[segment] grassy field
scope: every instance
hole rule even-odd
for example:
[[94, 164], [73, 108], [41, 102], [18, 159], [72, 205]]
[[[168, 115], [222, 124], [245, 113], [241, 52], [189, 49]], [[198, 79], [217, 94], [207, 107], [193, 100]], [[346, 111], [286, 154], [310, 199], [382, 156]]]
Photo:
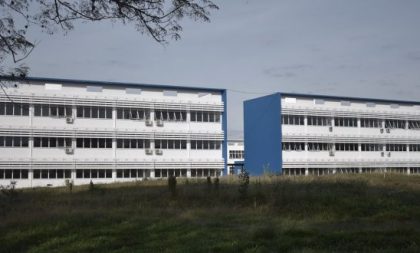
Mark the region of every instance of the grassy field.
[[90, 191], [88, 186], [74, 188], [71, 194], [67, 188], [45, 189], [31, 189], [20, 191], [13, 197], [0, 195], [0, 252], [216, 252], [420, 252], [420, 176], [388, 175], [351, 175], [347, 176], [251, 178], [247, 196], [240, 196], [238, 182], [235, 178], [223, 178], [218, 188], [208, 186], [205, 180], [178, 181], [176, 197], [172, 196], [165, 181], [150, 181], [126, 184], [96, 185]]

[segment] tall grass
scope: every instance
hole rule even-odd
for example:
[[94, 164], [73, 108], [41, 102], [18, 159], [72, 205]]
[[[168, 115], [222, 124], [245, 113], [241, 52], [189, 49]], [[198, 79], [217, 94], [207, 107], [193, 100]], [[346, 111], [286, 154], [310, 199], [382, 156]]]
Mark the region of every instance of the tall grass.
[[89, 191], [89, 186], [73, 187], [72, 194], [65, 188], [19, 190], [13, 200], [0, 194], [0, 252], [202, 252], [276, 252], [280, 251], [299, 252], [420, 252], [420, 177], [399, 175], [361, 175], [337, 176], [319, 177], [251, 177], [246, 198], [242, 197], [239, 190], [241, 183], [236, 177], [219, 178], [218, 189], [209, 191], [206, 179], [177, 179], [176, 195], [172, 195], [165, 180], [107, 185], [94, 185], [95, 191]]

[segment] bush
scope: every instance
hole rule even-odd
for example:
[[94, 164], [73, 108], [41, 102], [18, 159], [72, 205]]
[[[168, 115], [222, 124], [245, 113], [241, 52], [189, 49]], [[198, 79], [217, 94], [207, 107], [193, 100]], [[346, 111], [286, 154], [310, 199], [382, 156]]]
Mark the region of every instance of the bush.
[[249, 174], [245, 168], [244, 167], [239, 175], [239, 189], [238, 189], [240, 196], [241, 199], [245, 199], [247, 197], [249, 184]]
[[219, 193], [219, 189], [220, 181], [218, 177], [217, 176], [214, 180], [214, 191], [218, 194]]
[[177, 193], [176, 187], [177, 183], [176, 177], [171, 175], [171, 176], [168, 177], [168, 187], [172, 197], [175, 197]]

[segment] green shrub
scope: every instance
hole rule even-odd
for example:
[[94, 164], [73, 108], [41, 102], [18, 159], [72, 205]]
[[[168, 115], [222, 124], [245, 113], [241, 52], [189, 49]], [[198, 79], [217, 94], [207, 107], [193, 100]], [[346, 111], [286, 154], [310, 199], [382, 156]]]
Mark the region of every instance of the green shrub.
[[170, 192], [172, 197], [175, 197], [177, 193], [176, 187], [177, 183], [176, 177], [171, 175], [168, 178], [168, 188]]

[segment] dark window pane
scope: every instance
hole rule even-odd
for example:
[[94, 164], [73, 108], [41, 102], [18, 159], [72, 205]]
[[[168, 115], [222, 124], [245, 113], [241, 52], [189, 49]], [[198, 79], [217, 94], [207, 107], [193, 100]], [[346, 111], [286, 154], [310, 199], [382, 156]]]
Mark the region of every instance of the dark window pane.
[[106, 108], [106, 118], [108, 119], [112, 119], [112, 108]]
[[4, 137], [2, 136], [0, 136], [0, 147], [3, 147], [4, 145]]
[[39, 179], [40, 177], [40, 170], [33, 170], [33, 175], [35, 179]]
[[68, 147], [72, 147], [72, 140], [70, 138], [66, 138], [65, 141], [66, 145], [64, 146]]
[[83, 116], [83, 107], [77, 107], [77, 117], [82, 118]]
[[98, 118], [98, 107], [92, 107], [92, 118]]
[[78, 138], [77, 140], [76, 138], [76, 147], [79, 148], [83, 148], [83, 139], [82, 138]]
[[131, 148], [137, 148], [137, 140], [136, 139], [132, 139], [131, 142]]
[[63, 117], [65, 116], [65, 108], [63, 107], [58, 107], [58, 116]]
[[20, 146], [24, 147], [28, 147], [28, 137], [22, 137], [21, 139], [21, 143], [22, 145]]
[[13, 115], [13, 104], [11, 103], [6, 103], [6, 115]]
[[27, 179], [28, 177], [28, 170], [21, 170], [21, 178], [23, 179]]
[[99, 140], [99, 148], [105, 148], [105, 139], [101, 138]]
[[96, 138], [92, 138], [91, 141], [91, 148], [98, 148], [98, 139]]
[[99, 118], [105, 118], [105, 108], [103, 107], [99, 107]]
[[128, 139], [124, 139], [124, 148], [129, 148], [130, 144], [129, 140]]
[[62, 179], [60, 178], [64, 178], [64, 175], [63, 170], [57, 170], [57, 178]]
[[41, 138], [41, 146], [44, 147], [48, 147], [49, 143], [49, 139], [47, 138]]
[[64, 138], [59, 138], [58, 137], [57, 142], [58, 147], [64, 147]]
[[84, 148], [90, 148], [90, 139], [89, 138], [85, 138], [84, 140], [83, 138], [84, 144]]
[[122, 119], [123, 117], [123, 109], [122, 108], [118, 108], [117, 111], [117, 119]]
[[41, 139], [39, 137], [35, 137], [37, 138], [34, 138], [34, 147], [40, 147], [41, 145]]
[[55, 138], [50, 138], [49, 141], [49, 147], [56, 147], [57, 145], [57, 139]]
[[64, 172], [65, 176], [64, 174], [65, 178], [71, 178], [71, 170], [65, 170]]
[[11, 137], [6, 137], [5, 140], [5, 146], [8, 147], [12, 147], [13, 145], [13, 138]]
[[106, 139], [106, 148], [112, 148], [112, 139]]
[[22, 107], [22, 115], [25, 116], [29, 116], [29, 104], [23, 104]]
[[50, 109], [50, 116], [54, 116], [52, 117], [58, 116], [58, 108], [55, 106], [51, 106]]
[[91, 116], [91, 108], [89, 107], [84, 107], [84, 118], [90, 118]]
[[66, 112], [66, 114], [65, 112], [66, 116], [72, 116], [72, 108], [71, 107], [67, 107], [65, 108]]
[[76, 178], [83, 178], [83, 170], [79, 169], [77, 170], [76, 171]]
[[117, 139], [117, 148], [122, 148], [123, 146], [123, 140], [121, 139]]
[[83, 171], [83, 177], [86, 178], [90, 178], [90, 170], [86, 169], [84, 170]]
[[42, 105], [42, 116], [45, 116], [43, 117], [48, 116], [50, 115], [49, 110], [49, 106], [47, 105]]
[[4, 102], [0, 102], [0, 115], [4, 115], [5, 113], [5, 103]]

